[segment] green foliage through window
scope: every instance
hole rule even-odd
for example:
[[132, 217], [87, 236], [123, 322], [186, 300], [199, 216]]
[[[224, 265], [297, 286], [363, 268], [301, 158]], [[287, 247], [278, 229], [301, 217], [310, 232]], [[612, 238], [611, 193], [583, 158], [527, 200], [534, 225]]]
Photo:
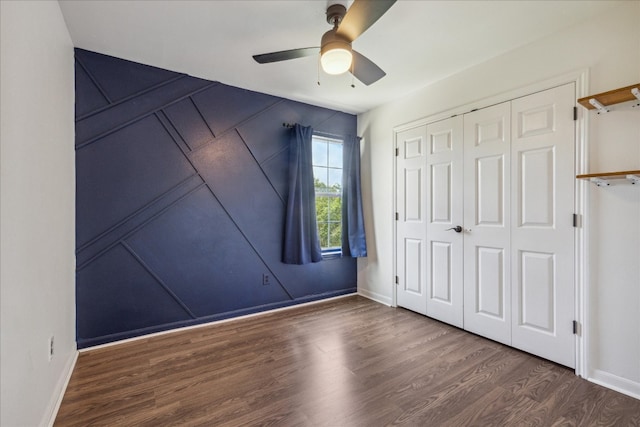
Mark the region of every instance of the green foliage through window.
[[339, 249], [341, 244], [342, 189], [342, 141], [317, 136], [313, 137], [313, 161], [316, 209], [316, 216], [321, 248], [324, 250]]

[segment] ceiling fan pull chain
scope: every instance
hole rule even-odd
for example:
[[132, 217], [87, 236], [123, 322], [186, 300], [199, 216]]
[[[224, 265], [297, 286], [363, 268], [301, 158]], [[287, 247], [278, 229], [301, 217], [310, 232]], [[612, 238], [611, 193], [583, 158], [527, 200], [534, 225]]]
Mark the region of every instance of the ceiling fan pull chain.
[[320, 55], [318, 55], [317, 70], [317, 85], [319, 86], [321, 85], [320, 80], [320, 75], [321, 59]]
[[352, 59], [350, 74], [351, 72], [351, 88], [355, 88], [355, 79], [353, 71], [354, 69], [354, 62]]

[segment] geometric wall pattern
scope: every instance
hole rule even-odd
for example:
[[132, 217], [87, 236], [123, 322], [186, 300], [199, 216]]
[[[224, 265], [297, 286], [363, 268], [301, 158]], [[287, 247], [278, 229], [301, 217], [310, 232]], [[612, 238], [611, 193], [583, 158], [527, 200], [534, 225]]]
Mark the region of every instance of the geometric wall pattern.
[[[299, 123], [331, 135], [356, 135], [356, 116], [283, 99], [83, 50], [76, 48], [76, 177], [77, 341], [80, 348], [145, 334], [353, 292], [356, 287], [356, 260], [351, 258], [339, 258], [306, 265], [286, 265], [281, 262], [285, 207], [287, 195], [288, 131], [281, 123]], [[270, 284], [263, 286], [263, 274], [270, 275]]]

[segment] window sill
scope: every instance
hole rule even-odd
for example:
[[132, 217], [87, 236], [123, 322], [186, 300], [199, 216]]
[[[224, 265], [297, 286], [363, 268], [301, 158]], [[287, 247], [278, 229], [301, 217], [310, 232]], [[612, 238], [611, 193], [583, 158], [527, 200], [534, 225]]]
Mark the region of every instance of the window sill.
[[331, 250], [326, 250], [322, 251], [322, 256], [323, 260], [327, 260], [341, 258], [342, 256], [341, 249], [333, 249]]

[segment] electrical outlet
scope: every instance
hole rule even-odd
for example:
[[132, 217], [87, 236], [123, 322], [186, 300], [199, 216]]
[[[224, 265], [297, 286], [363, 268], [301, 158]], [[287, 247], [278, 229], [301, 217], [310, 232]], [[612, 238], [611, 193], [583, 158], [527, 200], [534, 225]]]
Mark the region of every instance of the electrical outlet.
[[54, 336], [52, 335], [49, 339], [49, 356], [48, 354], [49, 361], [51, 361], [54, 355]]
[[269, 285], [270, 283], [270, 275], [268, 274], [263, 274], [263, 279], [262, 284], [265, 285]]

